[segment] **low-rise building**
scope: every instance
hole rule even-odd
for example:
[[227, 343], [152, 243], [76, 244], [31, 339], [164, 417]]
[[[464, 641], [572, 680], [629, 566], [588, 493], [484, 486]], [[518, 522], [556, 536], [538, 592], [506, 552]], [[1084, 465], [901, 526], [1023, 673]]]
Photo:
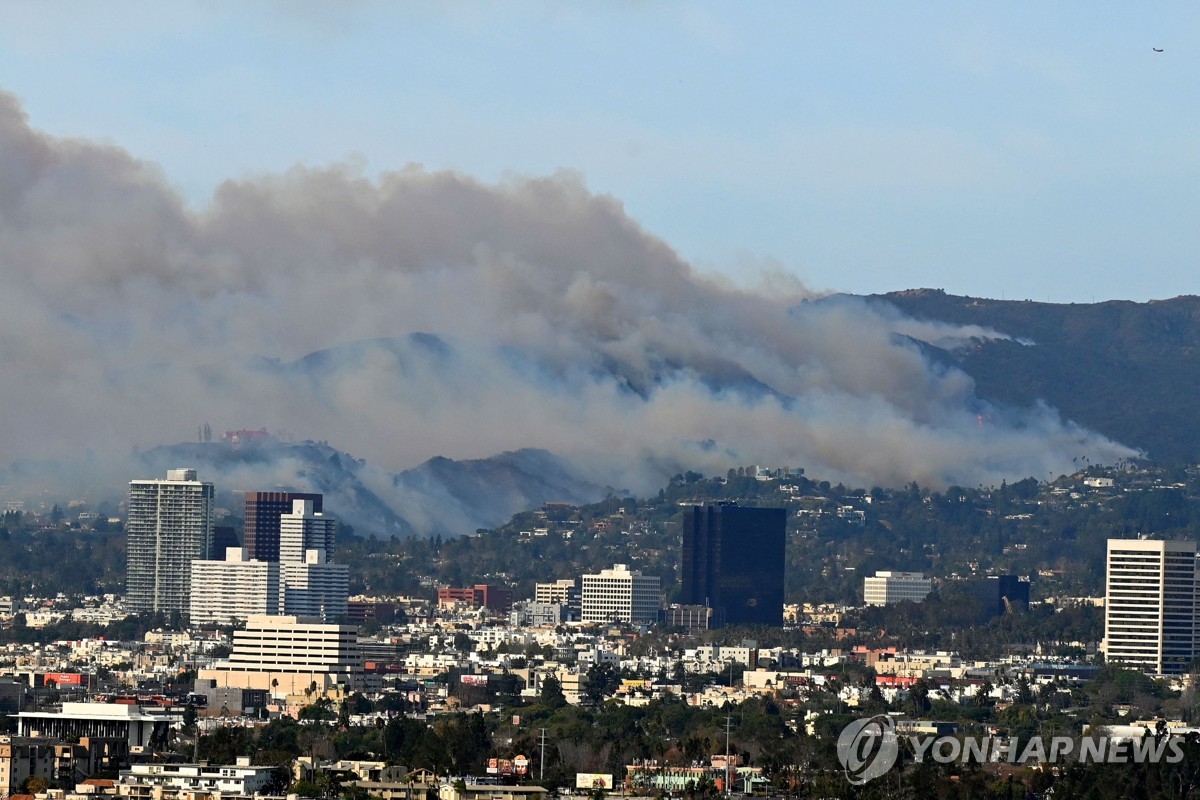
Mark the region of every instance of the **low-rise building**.
[[241, 798], [265, 793], [273, 786], [275, 768], [270, 766], [252, 766], [248, 757], [238, 757], [236, 765], [180, 764], [166, 764], [158, 763], [136, 764], [129, 769], [120, 772], [120, 793], [126, 797], [141, 800], [161, 800], [199, 793], [213, 794], [219, 792], [222, 798]]
[[139, 752], [165, 744], [170, 726], [181, 719], [181, 715], [168, 712], [152, 712], [140, 706], [111, 703], [77, 702], [64, 702], [61, 711], [23, 711], [18, 714], [18, 735], [25, 737], [51, 737], [66, 742], [77, 742], [85, 738], [112, 739], [125, 740], [132, 752]]

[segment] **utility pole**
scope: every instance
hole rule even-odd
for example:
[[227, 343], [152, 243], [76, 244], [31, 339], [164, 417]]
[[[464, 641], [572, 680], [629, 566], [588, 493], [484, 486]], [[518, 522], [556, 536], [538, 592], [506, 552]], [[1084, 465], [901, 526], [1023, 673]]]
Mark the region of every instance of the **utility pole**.
[[731, 795], [730, 772], [730, 733], [732, 717], [729, 713], [726, 717], [725, 758], [725, 792], [727, 799]]
[[539, 769], [539, 783], [544, 783], [545, 750], [546, 738], [546, 728], [540, 728], [540, 746]]

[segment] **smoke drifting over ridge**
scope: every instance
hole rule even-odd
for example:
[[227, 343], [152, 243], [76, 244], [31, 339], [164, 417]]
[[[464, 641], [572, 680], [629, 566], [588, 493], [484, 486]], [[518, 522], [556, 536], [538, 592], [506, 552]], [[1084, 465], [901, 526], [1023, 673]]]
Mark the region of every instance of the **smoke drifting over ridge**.
[[0, 384], [0, 462], [20, 457], [72, 458], [90, 450], [97, 461], [117, 464], [131, 449], [190, 438], [203, 421], [217, 428], [263, 427], [326, 440], [391, 472], [435, 456], [473, 458], [522, 447], [543, 447], [579, 465], [599, 482], [645, 492], [681, 468], [714, 473], [745, 463], [804, 466], [813, 474], [858, 485], [969, 485], [1070, 471], [1074, 456], [1110, 463], [1133, 452], [1041, 409], [1006, 412], [981, 405], [967, 375], [931, 364], [905, 336], [945, 345], [1002, 333], [917, 321], [851, 298], [823, 302], [797, 284], [757, 294], [696, 274], [666, 244], [643, 231], [612, 198], [594, 195], [572, 173], [489, 186], [459, 174], [408, 168], [371, 182], [350, 165], [303, 169], [222, 184], [208, 208], [190, 212], [157, 169], [114, 147], [50, 137], [31, 128], [14, 97], [0, 93], [0, 261], [5, 279], [0, 331], [5, 376]]

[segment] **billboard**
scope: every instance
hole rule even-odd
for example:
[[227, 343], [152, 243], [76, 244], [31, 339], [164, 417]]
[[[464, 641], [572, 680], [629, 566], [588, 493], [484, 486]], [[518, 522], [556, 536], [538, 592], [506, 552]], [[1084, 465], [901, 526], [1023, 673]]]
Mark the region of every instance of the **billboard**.
[[600, 789], [611, 790], [613, 787], [613, 774], [583, 773], [576, 773], [576, 788], [581, 789]]
[[488, 684], [488, 675], [465, 674], [460, 676], [460, 682], [463, 685], [478, 686], [486, 687]]
[[81, 687], [86, 685], [84, 675], [77, 673], [47, 673], [43, 675], [42, 684], [45, 685], [68, 686]]

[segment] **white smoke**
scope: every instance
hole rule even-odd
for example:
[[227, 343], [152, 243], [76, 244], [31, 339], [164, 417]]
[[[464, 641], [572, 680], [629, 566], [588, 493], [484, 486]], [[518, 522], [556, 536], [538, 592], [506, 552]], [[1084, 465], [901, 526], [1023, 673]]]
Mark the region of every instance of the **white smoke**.
[[[23, 457], [77, 458], [87, 450], [101, 463], [139, 448], [191, 438], [205, 420], [218, 429], [263, 427], [326, 440], [390, 471], [410, 467], [434, 455], [471, 459], [518, 447], [542, 447], [589, 467], [600, 482], [643, 491], [657, 488], [668, 470], [686, 468], [713, 473], [744, 463], [796, 466], [858, 485], [973, 485], [1070, 471], [1073, 457], [1111, 463], [1133, 452], [1041, 409], [1008, 415], [981, 407], [965, 374], [933, 365], [898, 333], [947, 346], [1003, 333], [919, 322], [862, 302], [822, 303], [800, 287], [752, 293], [697, 274], [664, 243], [642, 230], [613, 198], [595, 195], [572, 173], [486, 185], [463, 175], [409, 167], [371, 182], [351, 166], [309, 168], [221, 185], [208, 208], [191, 213], [155, 168], [114, 147], [51, 137], [30, 128], [15, 98], [0, 93], [0, 263], [3, 267], [0, 461]], [[354, 358], [313, 371], [287, 363], [322, 349], [417, 331], [437, 334], [445, 349], [359, 347]]]

